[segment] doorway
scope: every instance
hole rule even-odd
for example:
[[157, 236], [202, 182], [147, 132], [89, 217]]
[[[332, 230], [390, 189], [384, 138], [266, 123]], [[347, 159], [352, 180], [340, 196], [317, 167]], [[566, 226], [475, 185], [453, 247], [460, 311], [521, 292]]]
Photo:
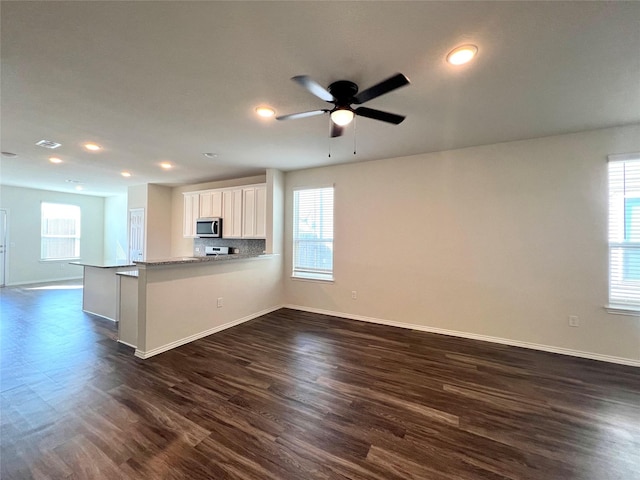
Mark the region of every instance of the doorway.
[[129, 263], [136, 261], [140, 261], [144, 260], [144, 212], [143, 208], [129, 209]]
[[6, 260], [7, 242], [7, 211], [4, 209], [0, 209], [0, 287], [4, 287], [5, 285]]

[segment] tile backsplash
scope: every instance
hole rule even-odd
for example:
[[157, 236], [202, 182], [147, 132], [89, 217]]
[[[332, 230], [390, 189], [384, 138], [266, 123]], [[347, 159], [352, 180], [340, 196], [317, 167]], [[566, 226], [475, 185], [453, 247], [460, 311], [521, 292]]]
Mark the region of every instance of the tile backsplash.
[[194, 238], [194, 256], [205, 256], [205, 246], [227, 247], [239, 249], [239, 254], [247, 254], [258, 255], [264, 253], [266, 246], [266, 241], [263, 239], [235, 239], [213, 238]]

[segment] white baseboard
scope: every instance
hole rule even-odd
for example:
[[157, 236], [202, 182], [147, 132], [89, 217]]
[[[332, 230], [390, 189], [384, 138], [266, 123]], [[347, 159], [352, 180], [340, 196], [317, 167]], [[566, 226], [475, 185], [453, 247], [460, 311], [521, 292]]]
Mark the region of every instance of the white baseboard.
[[145, 359], [191, 342], [207, 336], [221, 331], [238, 325], [253, 319], [280, 309], [283, 306], [279, 305], [264, 310], [224, 324], [198, 333], [147, 351], [142, 351], [136, 348], [135, 352], [135, 356], [142, 359]]
[[118, 339], [117, 342], [129, 347], [136, 349], [137, 348], [136, 346], [122, 340]]
[[520, 341], [503, 338], [426, 326], [377, 318], [320, 309], [296, 305], [291, 305], [287, 304], [282, 306], [285, 308], [339, 317], [349, 319], [408, 329], [451, 336], [489, 342], [559, 354], [588, 359], [631, 366], [640, 367], [640, 360], [618, 357], [551, 346]]
[[103, 315], [87, 310], [83, 309], [82, 311], [85, 313], [98, 317], [102, 319], [111, 321], [112, 322], [117, 323], [117, 320], [113, 318]]

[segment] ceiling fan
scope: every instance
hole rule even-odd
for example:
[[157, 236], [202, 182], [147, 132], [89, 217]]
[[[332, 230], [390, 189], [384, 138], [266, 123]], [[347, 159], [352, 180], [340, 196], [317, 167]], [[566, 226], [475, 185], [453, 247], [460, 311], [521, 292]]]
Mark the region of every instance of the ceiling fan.
[[322, 109], [285, 115], [276, 117], [277, 120], [285, 120], [303, 118], [330, 113], [331, 121], [331, 137], [340, 137], [343, 133], [343, 127], [351, 122], [355, 115], [361, 116], [398, 125], [406, 118], [403, 116], [365, 107], [352, 108], [352, 104], [359, 105], [410, 83], [409, 79], [400, 72], [391, 77], [359, 93], [358, 84], [343, 79], [332, 83], [326, 89], [306, 75], [294, 76], [292, 80], [319, 98], [335, 106], [330, 109]]

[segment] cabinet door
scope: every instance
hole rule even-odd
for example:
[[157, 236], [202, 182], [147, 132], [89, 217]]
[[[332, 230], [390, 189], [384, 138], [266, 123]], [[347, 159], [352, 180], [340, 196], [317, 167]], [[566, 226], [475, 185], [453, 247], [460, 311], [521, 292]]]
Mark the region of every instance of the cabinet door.
[[242, 238], [266, 238], [266, 186], [261, 185], [254, 187], [248, 187], [243, 189], [243, 216], [242, 220], [243, 224]]
[[241, 238], [242, 234], [242, 189], [235, 189], [233, 190], [225, 190], [223, 193], [223, 199], [222, 203], [223, 209], [222, 213], [223, 223], [223, 238]]
[[200, 208], [199, 213], [200, 217], [222, 217], [222, 191], [208, 191], [206, 192], [200, 192]]
[[255, 232], [255, 237], [260, 238], [266, 238], [266, 218], [267, 196], [266, 186], [256, 187], [255, 200], [255, 219], [256, 219], [255, 223], [256, 227]]
[[242, 190], [243, 200], [242, 232], [242, 238], [251, 238], [255, 237], [255, 188], [246, 188]]
[[195, 223], [199, 215], [200, 204], [199, 203], [199, 193], [188, 193], [184, 195], [183, 229], [183, 236], [192, 238], [195, 237]]

